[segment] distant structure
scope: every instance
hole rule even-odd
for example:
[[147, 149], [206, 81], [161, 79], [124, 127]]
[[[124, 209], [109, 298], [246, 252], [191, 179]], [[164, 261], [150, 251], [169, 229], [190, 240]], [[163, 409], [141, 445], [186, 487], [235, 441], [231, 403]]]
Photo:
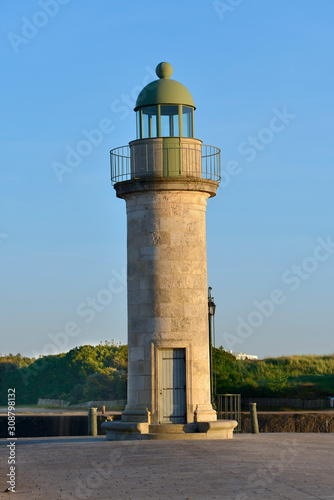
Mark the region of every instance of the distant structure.
[[128, 401], [120, 422], [107, 422], [103, 424], [109, 440], [124, 439], [187, 438], [192, 439], [231, 438], [237, 421], [217, 421], [217, 415], [211, 404], [208, 323], [206, 233], [205, 213], [207, 200], [215, 195], [220, 181], [220, 149], [203, 145], [201, 140], [194, 138], [194, 101], [189, 91], [180, 83], [170, 78], [173, 71], [170, 64], [163, 62], [156, 67], [158, 79], [150, 83], [140, 92], [135, 106], [137, 139], [125, 146], [111, 151], [112, 181], [118, 197], [126, 200], [127, 222], [128, 300]]
[[236, 354], [235, 352], [234, 356], [235, 356], [237, 360], [257, 360], [258, 358], [258, 356], [256, 355], [252, 355], [244, 353], [240, 353]]

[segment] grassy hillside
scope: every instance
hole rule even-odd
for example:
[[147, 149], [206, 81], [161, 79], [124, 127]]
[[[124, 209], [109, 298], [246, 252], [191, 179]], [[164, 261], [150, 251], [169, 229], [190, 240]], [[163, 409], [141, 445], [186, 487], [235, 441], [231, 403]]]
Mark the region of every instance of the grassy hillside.
[[[66, 353], [33, 359], [23, 357], [19, 354], [0, 357], [0, 405], [6, 405], [8, 388], [16, 388], [17, 404], [35, 404], [39, 397], [69, 400], [74, 403], [92, 400], [126, 399], [127, 359], [127, 346], [117, 345], [110, 343], [101, 344], [95, 347], [89, 345], [78, 347]], [[222, 349], [214, 349], [214, 376], [216, 393], [239, 393], [245, 397], [283, 397], [307, 399], [316, 399], [334, 395], [334, 355], [314, 356], [310, 355], [269, 358], [262, 360], [239, 360]]]
[[242, 360], [231, 359], [231, 355], [222, 350], [215, 349], [214, 356], [216, 361], [215, 366], [216, 393], [240, 393], [246, 397], [250, 396], [257, 397], [286, 397], [308, 399], [321, 398], [334, 395], [334, 355], [314, 356], [316, 355], [290, 356], [260, 360]]

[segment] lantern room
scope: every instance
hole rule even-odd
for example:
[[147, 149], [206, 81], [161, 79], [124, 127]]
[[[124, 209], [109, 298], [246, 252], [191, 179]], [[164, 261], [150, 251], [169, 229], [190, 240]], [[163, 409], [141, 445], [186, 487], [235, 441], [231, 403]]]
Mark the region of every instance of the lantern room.
[[185, 86], [178, 82], [169, 78], [173, 72], [172, 66], [166, 62], [161, 62], [156, 69], [156, 73], [159, 79], [148, 84], [140, 93], [137, 99], [135, 108], [136, 114], [136, 123], [137, 139], [144, 139], [162, 137], [177, 137], [194, 138], [194, 113], [195, 107], [193, 99], [190, 93]]

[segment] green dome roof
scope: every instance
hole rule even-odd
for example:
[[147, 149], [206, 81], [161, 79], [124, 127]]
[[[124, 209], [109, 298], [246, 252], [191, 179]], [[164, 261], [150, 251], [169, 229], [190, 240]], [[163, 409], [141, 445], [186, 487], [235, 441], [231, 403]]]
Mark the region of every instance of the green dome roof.
[[134, 110], [136, 111], [139, 107], [160, 104], [173, 105], [171, 104], [179, 105], [177, 104], [188, 106], [195, 107], [193, 99], [190, 93], [186, 87], [177, 81], [169, 79], [173, 71], [172, 66], [166, 62], [161, 62], [156, 68], [156, 74], [160, 79], [150, 83], [144, 87], [138, 96]]

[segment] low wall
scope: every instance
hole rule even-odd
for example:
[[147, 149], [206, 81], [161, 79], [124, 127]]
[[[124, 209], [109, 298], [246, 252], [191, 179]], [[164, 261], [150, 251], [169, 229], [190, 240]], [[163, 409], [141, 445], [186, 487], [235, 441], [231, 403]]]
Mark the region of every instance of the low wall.
[[[88, 435], [88, 415], [24, 415], [16, 414], [16, 437], [40, 437], [63, 436], [84, 436]], [[278, 413], [264, 412], [258, 413], [259, 430], [261, 433], [300, 432], [311, 433], [315, 432], [320, 433], [334, 433], [334, 411], [316, 413], [308, 412], [303, 413], [285, 412]], [[249, 412], [245, 413], [241, 413], [241, 433], [250, 433], [251, 431]], [[0, 416], [0, 438], [8, 438], [7, 432], [8, 422], [7, 416]], [[104, 420], [103, 416], [97, 414], [98, 434], [106, 434], [101, 428], [101, 424]], [[114, 419], [120, 419], [120, 415], [116, 415]]]
[[329, 398], [325, 399], [310, 400], [304, 399], [280, 398], [246, 398], [242, 397], [241, 400], [243, 407], [248, 405], [250, 403], [257, 403], [259, 409], [260, 406], [265, 407], [282, 407], [306, 409], [317, 408], [330, 408]]
[[127, 404], [127, 400], [111, 400], [109, 401], [91, 401], [83, 403], [72, 405], [71, 404], [71, 408], [79, 407], [90, 408], [92, 407], [101, 408], [104, 406], [109, 409], [120, 408], [125, 408], [126, 404]]
[[[28, 437], [44, 437], [77, 436], [88, 436], [88, 415], [24, 415], [16, 414], [15, 424], [16, 430], [15, 437], [19, 438]], [[7, 416], [0, 416], [0, 438], [8, 438], [8, 423]], [[101, 428], [101, 424], [106, 420], [101, 415], [97, 415], [97, 429], [98, 435], [105, 435], [105, 431]]]
[[[17, 438], [24, 437], [40, 437], [63, 436], [69, 436], [88, 435], [88, 416], [78, 415], [71, 416], [31, 415], [30, 416], [17, 414], [15, 421], [15, 435]], [[7, 438], [7, 417], [0, 417], [0, 438]]]
[[64, 408], [69, 406], [70, 404], [70, 402], [62, 400], [56, 399], [50, 399], [38, 398], [37, 406], [38, 405], [43, 405], [48, 406], [59, 407]]
[[[276, 413], [264, 412], [258, 412], [258, 416], [259, 432], [265, 433], [270, 432], [274, 433], [281, 432], [300, 432], [311, 433], [315, 432], [328, 433], [334, 433], [334, 411], [316, 413], [308, 412], [303, 413], [285, 412]], [[241, 413], [241, 432], [246, 433], [250, 433], [251, 431], [250, 418], [249, 413]]]
[[37, 405], [41, 405], [57, 407], [66, 408], [64, 407], [79, 408], [89, 408], [94, 407], [101, 408], [104, 406], [109, 409], [120, 408], [125, 408], [126, 404], [127, 404], [127, 400], [120, 400], [98, 401], [91, 401], [78, 404], [72, 404], [67, 401], [56, 399], [52, 399], [38, 398]]

